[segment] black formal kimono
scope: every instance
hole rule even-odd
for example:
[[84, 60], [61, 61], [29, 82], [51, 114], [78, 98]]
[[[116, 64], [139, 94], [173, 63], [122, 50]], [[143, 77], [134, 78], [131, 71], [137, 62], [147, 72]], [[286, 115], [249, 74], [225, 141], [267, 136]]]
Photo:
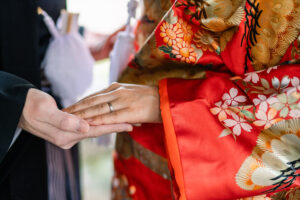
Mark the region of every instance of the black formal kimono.
[[47, 167], [45, 141], [30, 134], [23, 131], [13, 145], [9, 148], [15, 133], [23, 108], [28, 90], [33, 87], [40, 88], [41, 84], [41, 75], [40, 64], [50, 39], [50, 35], [36, 11], [38, 5], [45, 9], [55, 20], [59, 17], [60, 10], [66, 6], [65, 0], [1, 0], [0, 3], [0, 200], [48, 200]]

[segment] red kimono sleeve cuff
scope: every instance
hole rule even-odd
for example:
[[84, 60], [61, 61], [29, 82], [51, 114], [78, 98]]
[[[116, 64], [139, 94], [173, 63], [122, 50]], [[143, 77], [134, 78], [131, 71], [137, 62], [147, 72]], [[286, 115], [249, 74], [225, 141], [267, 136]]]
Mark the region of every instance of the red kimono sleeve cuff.
[[170, 105], [168, 94], [167, 79], [166, 79], [159, 81], [160, 106], [161, 110], [161, 114], [163, 119], [165, 134], [165, 141], [167, 152], [169, 156], [169, 164], [172, 169], [172, 170], [175, 175], [175, 179], [179, 190], [180, 195], [179, 199], [182, 200], [186, 200], [184, 181], [182, 168], [178, 145], [176, 136], [174, 128], [173, 121], [171, 116]]

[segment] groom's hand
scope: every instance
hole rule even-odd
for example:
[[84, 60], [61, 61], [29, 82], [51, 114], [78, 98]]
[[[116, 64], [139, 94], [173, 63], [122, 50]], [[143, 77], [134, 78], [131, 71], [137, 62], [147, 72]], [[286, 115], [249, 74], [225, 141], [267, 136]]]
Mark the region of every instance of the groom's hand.
[[59, 110], [54, 99], [49, 95], [39, 90], [34, 89], [30, 89], [28, 93], [22, 115], [19, 123], [19, 127], [23, 129], [60, 147], [66, 149], [70, 148], [81, 140], [85, 138], [96, 137], [108, 133], [126, 131], [133, 129], [129, 124], [121, 124], [106, 126], [90, 127], [88, 123], [80, 118], [71, 114], [66, 113]]

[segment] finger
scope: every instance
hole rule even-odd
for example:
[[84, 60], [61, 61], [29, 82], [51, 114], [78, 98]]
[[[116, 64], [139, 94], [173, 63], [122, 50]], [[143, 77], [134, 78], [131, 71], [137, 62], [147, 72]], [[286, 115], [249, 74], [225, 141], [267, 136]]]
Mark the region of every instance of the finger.
[[32, 132], [34, 132], [36, 136], [40, 137], [44, 139], [61, 148], [68, 149], [66, 148], [71, 148], [76, 142], [82, 138], [81, 134], [79, 134], [63, 131], [47, 123], [41, 122], [39, 122], [38, 128], [33, 128], [32, 126]]
[[90, 107], [94, 106], [98, 104], [102, 104], [106, 102], [110, 102], [116, 99], [117, 98], [117, 94], [113, 92], [109, 92], [109, 93], [102, 94], [88, 98], [77, 103], [63, 110], [64, 111], [70, 113], [74, 113], [84, 109], [86, 109]]
[[131, 118], [132, 111], [131, 114], [128, 109], [125, 109], [121, 110], [109, 113], [103, 115], [97, 116], [91, 119], [87, 119], [88, 123], [93, 126], [106, 124], [110, 124], [127, 123], [135, 123], [132, 119], [131, 121], [132, 116]]
[[89, 124], [84, 120], [74, 115], [67, 113], [61, 111], [57, 109], [57, 110], [52, 111], [49, 115], [47, 122], [58, 129], [65, 131], [77, 133], [85, 133], [89, 131]]
[[108, 125], [92, 126], [90, 129], [90, 130], [87, 135], [89, 137], [98, 137], [103, 135], [112, 133], [117, 132], [131, 132], [133, 128], [132, 125], [124, 123], [120, 123], [122, 124], [112, 124]]
[[79, 111], [74, 113], [73, 114], [81, 118], [86, 119], [96, 117], [96, 116], [105, 114], [109, 113], [113, 111], [115, 111], [123, 109], [127, 106], [124, 101], [118, 100], [114, 100], [116, 101], [110, 102], [110, 103], [113, 110], [111, 111], [111, 109], [108, 103], [99, 104], [95, 106], [85, 109]]
[[133, 126], [137, 127], [141, 127], [143, 125], [140, 123], [135, 123], [137, 124], [133, 124]]
[[92, 94], [86, 97], [79, 101], [80, 102], [88, 98], [99, 95], [100, 94], [106, 93], [117, 89], [122, 85], [116, 82], [115, 82], [113, 83], [107, 88]]

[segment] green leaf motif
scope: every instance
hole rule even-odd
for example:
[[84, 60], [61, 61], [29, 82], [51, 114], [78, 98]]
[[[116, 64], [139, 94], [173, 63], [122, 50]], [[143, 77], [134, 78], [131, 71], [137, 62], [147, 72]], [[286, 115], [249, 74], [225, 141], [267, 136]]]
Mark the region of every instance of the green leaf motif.
[[266, 79], [262, 78], [261, 79], [261, 83], [263, 87], [269, 89], [270, 87], [269, 83]]
[[251, 119], [255, 120], [255, 118], [253, 114], [253, 113], [250, 112], [246, 110], [242, 110], [241, 112], [249, 119]]
[[169, 54], [171, 58], [176, 58], [176, 55], [172, 53]]
[[225, 137], [233, 133], [232, 132], [230, 129], [224, 129], [220, 135], [219, 138]]
[[265, 88], [264, 87], [256, 86], [251, 86], [254, 88], [260, 90], [265, 90]]
[[253, 109], [253, 113], [256, 113], [256, 107], [254, 105]]
[[172, 47], [170, 46], [160, 46], [159, 49], [165, 53], [167, 54], [171, 54], [172, 50]]

